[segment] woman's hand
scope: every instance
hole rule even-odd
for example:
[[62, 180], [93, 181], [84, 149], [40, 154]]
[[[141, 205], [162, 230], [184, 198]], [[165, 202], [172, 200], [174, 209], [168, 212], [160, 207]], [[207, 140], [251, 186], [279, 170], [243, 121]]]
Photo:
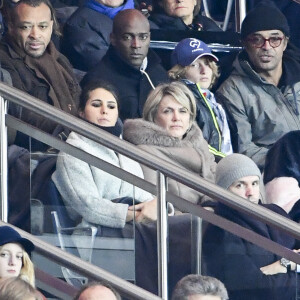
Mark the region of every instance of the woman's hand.
[[134, 211], [128, 209], [126, 217], [126, 222], [129, 222], [133, 220], [134, 218]]
[[154, 199], [150, 201], [137, 204], [138, 205], [130, 206], [128, 209], [128, 213], [131, 212], [133, 213], [131, 214], [135, 214], [135, 220], [138, 222], [145, 222], [153, 221], [157, 220], [157, 200], [155, 197]]

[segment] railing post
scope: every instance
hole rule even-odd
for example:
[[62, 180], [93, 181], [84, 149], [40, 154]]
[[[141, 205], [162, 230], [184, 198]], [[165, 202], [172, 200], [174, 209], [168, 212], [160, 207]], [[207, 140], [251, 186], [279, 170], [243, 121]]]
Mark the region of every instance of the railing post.
[[7, 128], [5, 124], [5, 116], [7, 112], [7, 101], [5, 101], [3, 97], [0, 96], [0, 160], [0, 177], [1, 175], [0, 190], [1, 195], [0, 202], [0, 211], [1, 215], [0, 216], [2, 221], [7, 222], [8, 218], [8, 207], [7, 186], [7, 178], [8, 178], [7, 174], [8, 170], [7, 157]]
[[167, 222], [167, 218], [168, 214], [167, 214], [166, 191], [166, 180], [165, 176], [161, 172], [157, 171], [157, 234], [158, 256], [158, 275], [159, 291], [159, 295], [162, 299], [167, 300], [168, 298], [168, 288], [167, 259], [168, 255], [167, 254], [168, 248], [167, 250], [168, 233]]
[[241, 25], [246, 15], [246, 1], [244, 0], [235, 0], [235, 18], [236, 32], [240, 32], [241, 30]]
[[191, 216], [192, 227], [191, 238], [192, 239], [191, 244], [191, 253], [192, 269], [192, 273], [195, 274], [201, 274], [201, 270], [202, 250], [202, 220], [200, 217], [196, 216]]

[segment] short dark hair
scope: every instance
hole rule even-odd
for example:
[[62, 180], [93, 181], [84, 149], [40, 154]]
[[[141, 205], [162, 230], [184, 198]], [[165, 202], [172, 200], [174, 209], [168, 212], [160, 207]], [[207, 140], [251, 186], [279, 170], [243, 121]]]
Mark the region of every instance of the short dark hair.
[[43, 3], [47, 6], [49, 7], [51, 14], [51, 20], [53, 20], [53, 33], [59, 36], [61, 36], [61, 34], [59, 24], [56, 17], [55, 10], [52, 5], [50, 1], [51, 0], [19, 0], [21, 1], [17, 2], [15, 6], [10, 9], [10, 14], [8, 21], [12, 23], [14, 22], [15, 18], [15, 12], [17, 7], [21, 4], [25, 4], [32, 7], [38, 7]]
[[83, 85], [82, 90], [80, 96], [78, 111], [80, 112], [84, 111], [87, 101], [88, 101], [90, 92], [98, 88], [102, 88], [102, 89], [106, 90], [112, 94], [116, 100], [118, 107], [119, 112], [120, 110], [120, 106], [118, 93], [115, 87], [110, 83], [104, 80], [100, 79], [94, 79], [90, 81], [89, 81]]
[[111, 290], [116, 297], [117, 300], [121, 300], [121, 296], [120, 295], [110, 284], [100, 281], [96, 282], [91, 282], [83, 286], [77, 293], [73, 299], [74, 300], [78, 300], [82, 293], [89, 288], [92, 287], [98, 286], [102, 286], [107, 288]]
[[176, 285], [172, 296], [172, 300], [188, 300], [189, 296], [196, 295], [208, 295], [219, 296], [223, 300], [228, 300], [228, 294], [226, 289], [223, 283], [214, 277], [198, 275], [192, 274], [193, 275], [188, 275], [182, 278]]

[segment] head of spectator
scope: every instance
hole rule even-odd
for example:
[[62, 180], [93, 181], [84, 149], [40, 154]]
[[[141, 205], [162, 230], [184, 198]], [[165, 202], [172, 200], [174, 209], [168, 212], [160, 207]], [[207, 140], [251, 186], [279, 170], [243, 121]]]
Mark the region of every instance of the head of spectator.
[[41, 57], [47, 49], [47, 47], [51, 40], [52, 32], [59, 34], [59, 27], [55, 15], [54, 8], [49, 0], [21, 0], [11, 9], [9, 18], [8, 19], [8, 37], [12, 44], [14, 44], [19, 51], [20, 52], [35, 58]]
[[215, 55], [213, 55], [209, 47], [203, 41], [193, 38], [186, 38], [179, 42], [173, 51], [171, 55], [171, 63], [172, 67], [168, 73], [169, 77], [173, 80], [186, 79], [196, 84], [199, 84], [200, 88], [205, 89], [210, 89], [215, 83], [219, 75], [217, 63], [218, 59]]
[[163, 84], [158, 85], [149, 95], [143, 109], [143, 119], [147, 121], [155, 123], [165, 129], [169, 135], [182, 140], [186, 134], [190, 129], [196, 117], [196, 106], [195, 99], [193, 94], [185, 84], [175, 81], [171, 83]]
[[261, 179], [261, 173], [259, 169], [252, 159], [242, 154], [235, 153], [225, 157], [217, 164], [216, 173], [216, 184], [249, 201], [253, 203], [258, 203], [261, 197], [260, 185]]
[[74, 300], [94, 300], [98, 299], [105, 300], [121, 300], [121, 298], [118, 292], [112, 287], [110, 285], [103, 282], [92, 282], [82, 287], [82, 289], [78, 292], [74, 298]]
[[94, 124], [105, 127], [110, 127], [115, 126], [118, 119], [119, 111], [119, 102], [117, 93], [115, 88], [111, 84], [106, 82], [102, 80], [93, 80], [85, 85], [81, 93], [79, 107], [79, 116], [84, 119]]
[[113, 29], [110, 38], [111, 44], [114, 48], [117, 53], [125, 62], [131, 66], [136, 69], [142, 69], [146, 68], [147, 64], [146, 58], [148, 53], [150, 42], [150, 27], [149, 22], [145, 16], [139, 11], [135, 9], [128, 9], [119, 12], [116, 16], [113, 21]]
[[34, 246], [32, 242], [25, 238], [22, 238], [18, 232], [12, 228], [8, 226], [0, 226], [0, 278], [11, 277], [17, 277], [19, 276], [23, 279], [27, 281], [34, 287], [35, 282], [34, 267], [29, 255], [34, 248]]
[[226, 289], [223, 283], [214, 277], [198, 275], [191, 274], [193, 275], [188, 275], [181, 279], [176, 285], [172, 295], [172, 300], [228, 300], [228, 294]]
[[260, 75], [267, 74], [274, 72], [280, 76], [282, 72], [282, 58], [288, 42], [290, 33], [289, 26], [286, 18], [280, 10], [276, 6], [269, 2], [260, 3], [246, 15], [241, 28], [241, 38], [248, 56], [249, 61], [255, 71]]
[[153, 8], [153, 12], [162, 12], [168, 16], [172, 17], [179, 18], [187, 25], [188, 25], [192, 24], [194, 17], [198, 15], [200, 11], [201, 5], [201, 0], [185, 0], [181, 1], [175, 0], [153, 0], [152, 2]]
[[0, 280], [0, 299], [11, 300], [42, 300], [43, 298], [41, 294], [31, 285], [27, 282], [20, 278], [16, 277], [11, 277], [13, 278], [5, 278]]

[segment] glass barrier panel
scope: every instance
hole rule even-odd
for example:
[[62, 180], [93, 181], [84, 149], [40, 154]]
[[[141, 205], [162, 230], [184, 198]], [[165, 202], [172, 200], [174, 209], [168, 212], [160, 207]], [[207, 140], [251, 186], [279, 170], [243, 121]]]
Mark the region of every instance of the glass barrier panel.
[[[126, 280], [135, 283], [135, 246], [134, 237], [135, 222], [125, 223], [127, 207], [146, 197], [152, 197], [151, 195], [118, 178], [111, 175], [76, 158], [51, 148], [46, 152], [30, 152], [31, 178], [31, 232], [43, 240], [77, 256]], [[46, 259], [38, 254], [34, 254], [33, 261], [43, 270], [55, 277], [60, 278], [77, 287], [87, 283], [87, 279]], [[114, 157], [119, 157], [113, 152], [108, 150], [108, 154]], [[132, 211], [132, 220], [136, 212]], [[58, 170], [55, 168], [58, 163]]]
[[[155, 294], [158, 294], [157, 233], [157, 222], [145, 219], [141, 222], [125, 222], [124, 217], [132, 221], [140, 216], [141, 208], [134, 211], [131, 217], [126, 208], [141, 201], [150, 200], [154, 197], [130, 184], [98, 169], [90, 166], [71, 156], [52, 149], [45, 151], [27, 151], [9, 146], [9, 155], [18, 157], [10, 167], [9, 180], [10, 223], [31, 232], [43, 240], [78, 256], [98, 266]], [[187, 274], [197, 273], [216, 277], [224, 283], [229, 293], [230, 299], [278, 299], [278, 295], [283, 299], [297, 299], [298, 273], [294, 271], [288, 271], [280, 257], [258, 246], [187, 213], [175, 210], [175, 215], [168, 216], [168, 289], [170, 298], [177, 281]], [[226, 207], [220, 206], [216, 213], [234, 222], [258, 233], [290, 249], [300, 249], [299, 241], [295, 241], [288, 235], [262, 222]], [[32, 258], [36, 267], [77, 287], [87, 282], [86, 278], [68, 270], [34, 252]], [[102, 215], [97, 203], [101, 187], [101, 200], [109, 201], [113, 220]], [[68, 171], [52, 180], [57, 160], [68, 163]], [[86, 207], [90, 202], [96, 204], [88, 211]], [[102, 175], [101, 179], [95, 178], [99, 171]], [[140, 167], [136, 165], [128, 171], [136, 170]], [[90, 192], [93, 186], [96, 192]], [[126, 207], [125, 212], [120, 207]], [[81, 222], [83, 216], [86, 222]], [[124, 166], [124, 158], [121, 165]], [[78, 203], [82, 202], [82, 208]]]

